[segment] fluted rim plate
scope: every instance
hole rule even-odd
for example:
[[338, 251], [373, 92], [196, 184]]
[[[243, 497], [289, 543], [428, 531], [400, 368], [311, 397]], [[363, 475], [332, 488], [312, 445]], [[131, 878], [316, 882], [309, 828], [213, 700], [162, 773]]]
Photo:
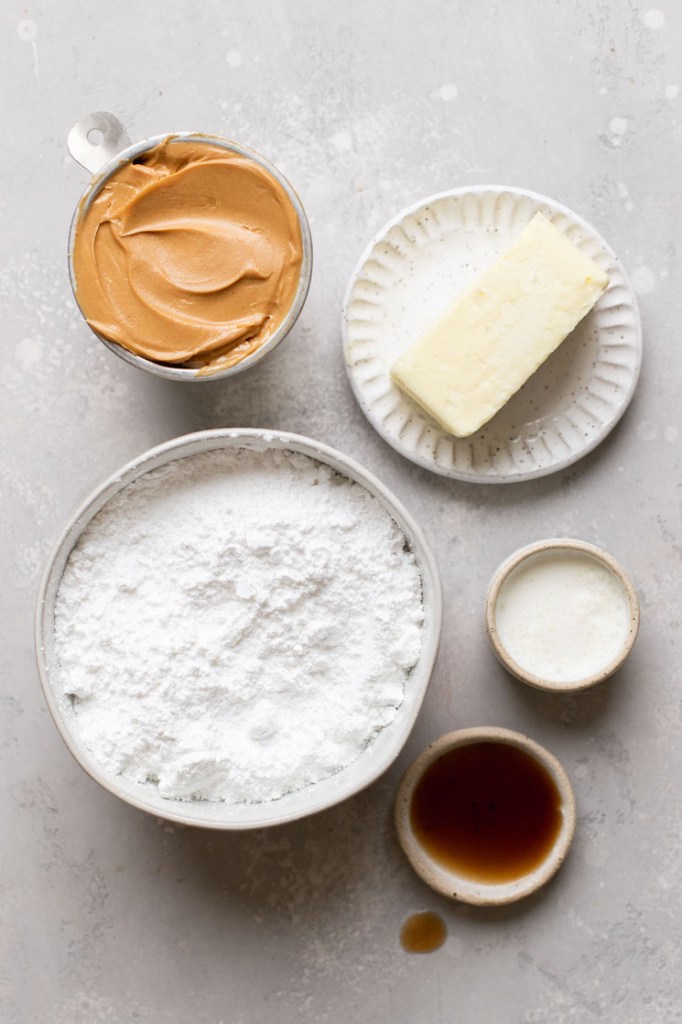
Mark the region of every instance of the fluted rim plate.
[[[546, 475], [569, 466], [595, 448], [615, 426], [631, 401], [640, 371], [642, 344], [640, 316], [634, 291], [618, 258], [597, 232], [579, 216], [552, 199], [522, 189], [488, 186], [453, 190], [430, 196], [399, 213], [380, 230], [362, 255], [351, 276], [343, 306], [342, 329], [345, 361], [350, 382], [360, 407], [377, 432], [402, 455], [428, 470], [460, 480], [485, 483], [512, 483]], [[448, 434], [390, 380], [389, 370], [396, 358], [476, 275], [489, 266], [536, 213], [541, 212], [610, 275], [610, 284], [591, 312], [492, 420], [469, 438], [456, 438]]]

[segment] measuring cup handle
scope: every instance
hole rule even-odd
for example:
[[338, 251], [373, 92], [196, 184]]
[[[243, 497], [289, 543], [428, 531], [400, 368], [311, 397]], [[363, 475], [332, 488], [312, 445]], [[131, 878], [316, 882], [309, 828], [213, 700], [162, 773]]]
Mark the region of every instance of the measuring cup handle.
[[[82, 166], [92, 174], [96, 173], [123, 150], [131, 145], [131, 141], [123, 125], [113, 113], [103, 111], [91, 113], [75, 124], [68, 134], [67, 145], [71, 156]], [[91, 138], [91, 134], [97, 133], [95, 141]]]

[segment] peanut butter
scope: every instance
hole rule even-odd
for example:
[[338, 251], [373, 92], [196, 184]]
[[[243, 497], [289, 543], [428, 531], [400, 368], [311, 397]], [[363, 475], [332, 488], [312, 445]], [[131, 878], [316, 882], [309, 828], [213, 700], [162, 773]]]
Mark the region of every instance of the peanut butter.
[[114, 172], [79, 221], [74, 240], [73, 264], [78, 302], [91, 327], [102, 336], [147, 359], [170, 364], [205, 367], [208, 373], [236, 364], [260, 347], [278, 329], [291, 307], [298, 289], [303, 251], [301, 230], [295, 209], [283, 186], [256, 161], [207, 142], [179, 141], [171, 136]]

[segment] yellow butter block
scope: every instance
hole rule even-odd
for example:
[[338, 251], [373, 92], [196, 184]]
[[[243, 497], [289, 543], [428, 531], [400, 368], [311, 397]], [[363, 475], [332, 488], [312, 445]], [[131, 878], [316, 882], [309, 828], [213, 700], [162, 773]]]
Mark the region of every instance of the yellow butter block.
[[472, 434], [495, 415], [558, 346], [590, 310], [608, 285], [608, 276], [539, 212], [491, 267], [484, 271], [395, 362], [390, 370], [393, 381], [432, 416], [449, 433], [462, 438]]

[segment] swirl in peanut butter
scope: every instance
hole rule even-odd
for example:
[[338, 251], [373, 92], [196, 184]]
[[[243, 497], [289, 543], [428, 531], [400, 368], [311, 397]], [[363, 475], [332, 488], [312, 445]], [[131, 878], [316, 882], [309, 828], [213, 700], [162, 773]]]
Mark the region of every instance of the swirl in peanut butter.
[[114, 172], [81, 216], [75, 235], [73, 262], [78, 302], [92, 329], [134, 353], [158, 362], [205, 367], [210, 373], [234, 365], [259, 348], [280, 326], [293, 304], [299, 283], [302, 260], [302, 236], [297, 214], [283, 186], [256, 161], [209, 143], [178, 141], [171, 136]]

